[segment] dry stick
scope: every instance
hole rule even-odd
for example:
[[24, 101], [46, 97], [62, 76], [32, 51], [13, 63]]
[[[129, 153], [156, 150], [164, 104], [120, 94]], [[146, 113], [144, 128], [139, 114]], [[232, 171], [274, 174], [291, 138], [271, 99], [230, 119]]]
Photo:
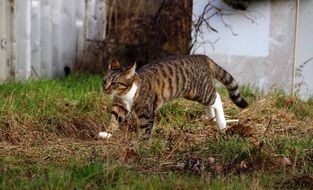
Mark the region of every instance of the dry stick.
[[234, 123], [239, 122], [239, 119], [228, 119], [227, 118], [226, 123]]
[[163, 163], [168, 160], [177, 149], [180, 145], [186, 138], [187, 137], [184, 137], [179, 140], [171, 151], [169, 155], [164, 159]]
[[129, 125], [127, 124], [125, 138], [125, 140], [128, 141], [128, 137], [129, 129]]
[[272, 117], [270, 117], [269, 120], [269, 122], [264, 133], [264, 135], [267, 134], [268, 130], [271, 125], [272, 121]]

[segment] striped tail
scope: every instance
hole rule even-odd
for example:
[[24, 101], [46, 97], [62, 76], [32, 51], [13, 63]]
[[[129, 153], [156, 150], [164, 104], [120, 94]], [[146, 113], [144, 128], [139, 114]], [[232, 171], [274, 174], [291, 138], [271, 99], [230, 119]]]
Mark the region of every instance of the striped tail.
[[213, 72], [216, 79], [223, 83], [224, 85], [227, 89], [228, 90], [230, 99], [239, 107], [242, 108], [246, 108], [248, 105], [247, 101], [240, 95], [239, 87], [236, 81], [235, 80], [229, 73], [212, 61], [212, 62], [214, 65], [214, 72]]

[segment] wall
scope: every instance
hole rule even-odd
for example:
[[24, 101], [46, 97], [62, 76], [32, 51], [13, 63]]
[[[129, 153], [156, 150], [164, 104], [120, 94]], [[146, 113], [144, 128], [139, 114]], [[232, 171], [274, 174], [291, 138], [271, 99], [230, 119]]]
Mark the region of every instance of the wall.
[[56, 77], [64, 75], [63, 70], [65, 66], [72, 68], [74, 64], [82, 59], [84, 50], [86, 45], [86, 39], [103, 39], [104, 35], [101, 31], [104, 31], [106, 6], [105, 0], [17, 0], [13, 1], [7, 0], [0, 0], [0, 41], [6, 41], [6, 48], [0, 48], [0, 82], [10, 79], [20, 81], [32, 78], [49, 77]]
[[[213, 58], [218, 63], [231, 73], [242, 84], [248, 84], [266, 91], [276, 88], [280, 88], [289, 93], [292, 91], [292, 81], [294, 57], [295, 24], [296, 12], [296, 1], [292, 0], [279, 0], [271, 1], [256, 1], [250, 5], [247, 11], [239, 12], [241, 11], [232, 12], [229, 16], [225, 16], [222, 21], [220, 17], [216, 15], [210, 20], [210, 24], [218, 30], [218, 33], [202, 28], [204, 35], [200, 40], [197, 47], [193, 49], [194, 53], [206, 54]], [[194, 5], [194, 12], [197, 16], [204, 6], [200, 4], [206, 1], [196, 0], [194, 2], [201, 2]], [[224, 6], [219, 1], [215, 6]], [[216, 43], [211, 46], [208, 40]]]
[[305, 99], [313, 96], [313, 38], [313, 27], [312, 23], [313, 19], [313, 0], [301, 0], [300, 3], [299, 13], [298, 34], [297, 47], [296, 72], [296, 76], [295, 89], [298, 94]]

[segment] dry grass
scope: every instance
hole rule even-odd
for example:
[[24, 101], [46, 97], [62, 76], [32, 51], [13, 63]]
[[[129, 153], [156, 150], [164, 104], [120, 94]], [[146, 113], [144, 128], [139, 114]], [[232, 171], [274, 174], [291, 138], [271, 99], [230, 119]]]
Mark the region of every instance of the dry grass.
[[162, 188], [175, 189], [186, 189], [193, 187], [200, 189], [209, 186], [213, 188], [239, 188], [248, 189], [252, 186], [258, 189], [277, 188], [308, 188], [312, 185], [313, 159], [313, 113], [312, 102], [303, 102], [278, 93], [263, 95], [246, 88], [244, 92], [251, 104], [247, 110], [241, 110], [235, 107], [225, 95], [223, 97], [227, 119], [239, 119], [239, 122], [231, 123], [227, 132], [218, 131], [215, 126], [201, 120], [204, 108], [199, 104], [183, 100], [177, 100], [163, 107], [158, 116], [158, 124], [150, 141], [141, 141], [141, 130], [134, 127], [131, 120], [127, 123], [109, 140], [97, 139], [97, 133], [105, 128], [108, 118], [107, 110], [110, 104], [110, 99], [102, 95], [99, 76], [83, 76], [79, 75], [55, 81], [46, 80], [21, 84], [9, 84], [0, 86], [0, 155], [0, 182], [3, 188], [28, 189], [47, 187], [54, 189], [80, 188], [87, 189], [93, 188], [148, 189]]

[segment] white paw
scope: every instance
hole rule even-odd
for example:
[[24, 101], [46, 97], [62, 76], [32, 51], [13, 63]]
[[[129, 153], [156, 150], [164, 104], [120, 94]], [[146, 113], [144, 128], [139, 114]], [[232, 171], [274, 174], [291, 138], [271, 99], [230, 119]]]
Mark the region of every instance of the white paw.
[[225, 120], [221, 119], [216, 121], [217, 125], [219, 128], [219, 129], [224, 130], [227, 126], [225, 119], [223, 119]]
[[112, 134], [107, 132], [103, 132], [105, 131], [101, 132], [98, 133], [100, 134], [98, 134], [100, 138], [106, 139], [110, 139], [112, 136]]

